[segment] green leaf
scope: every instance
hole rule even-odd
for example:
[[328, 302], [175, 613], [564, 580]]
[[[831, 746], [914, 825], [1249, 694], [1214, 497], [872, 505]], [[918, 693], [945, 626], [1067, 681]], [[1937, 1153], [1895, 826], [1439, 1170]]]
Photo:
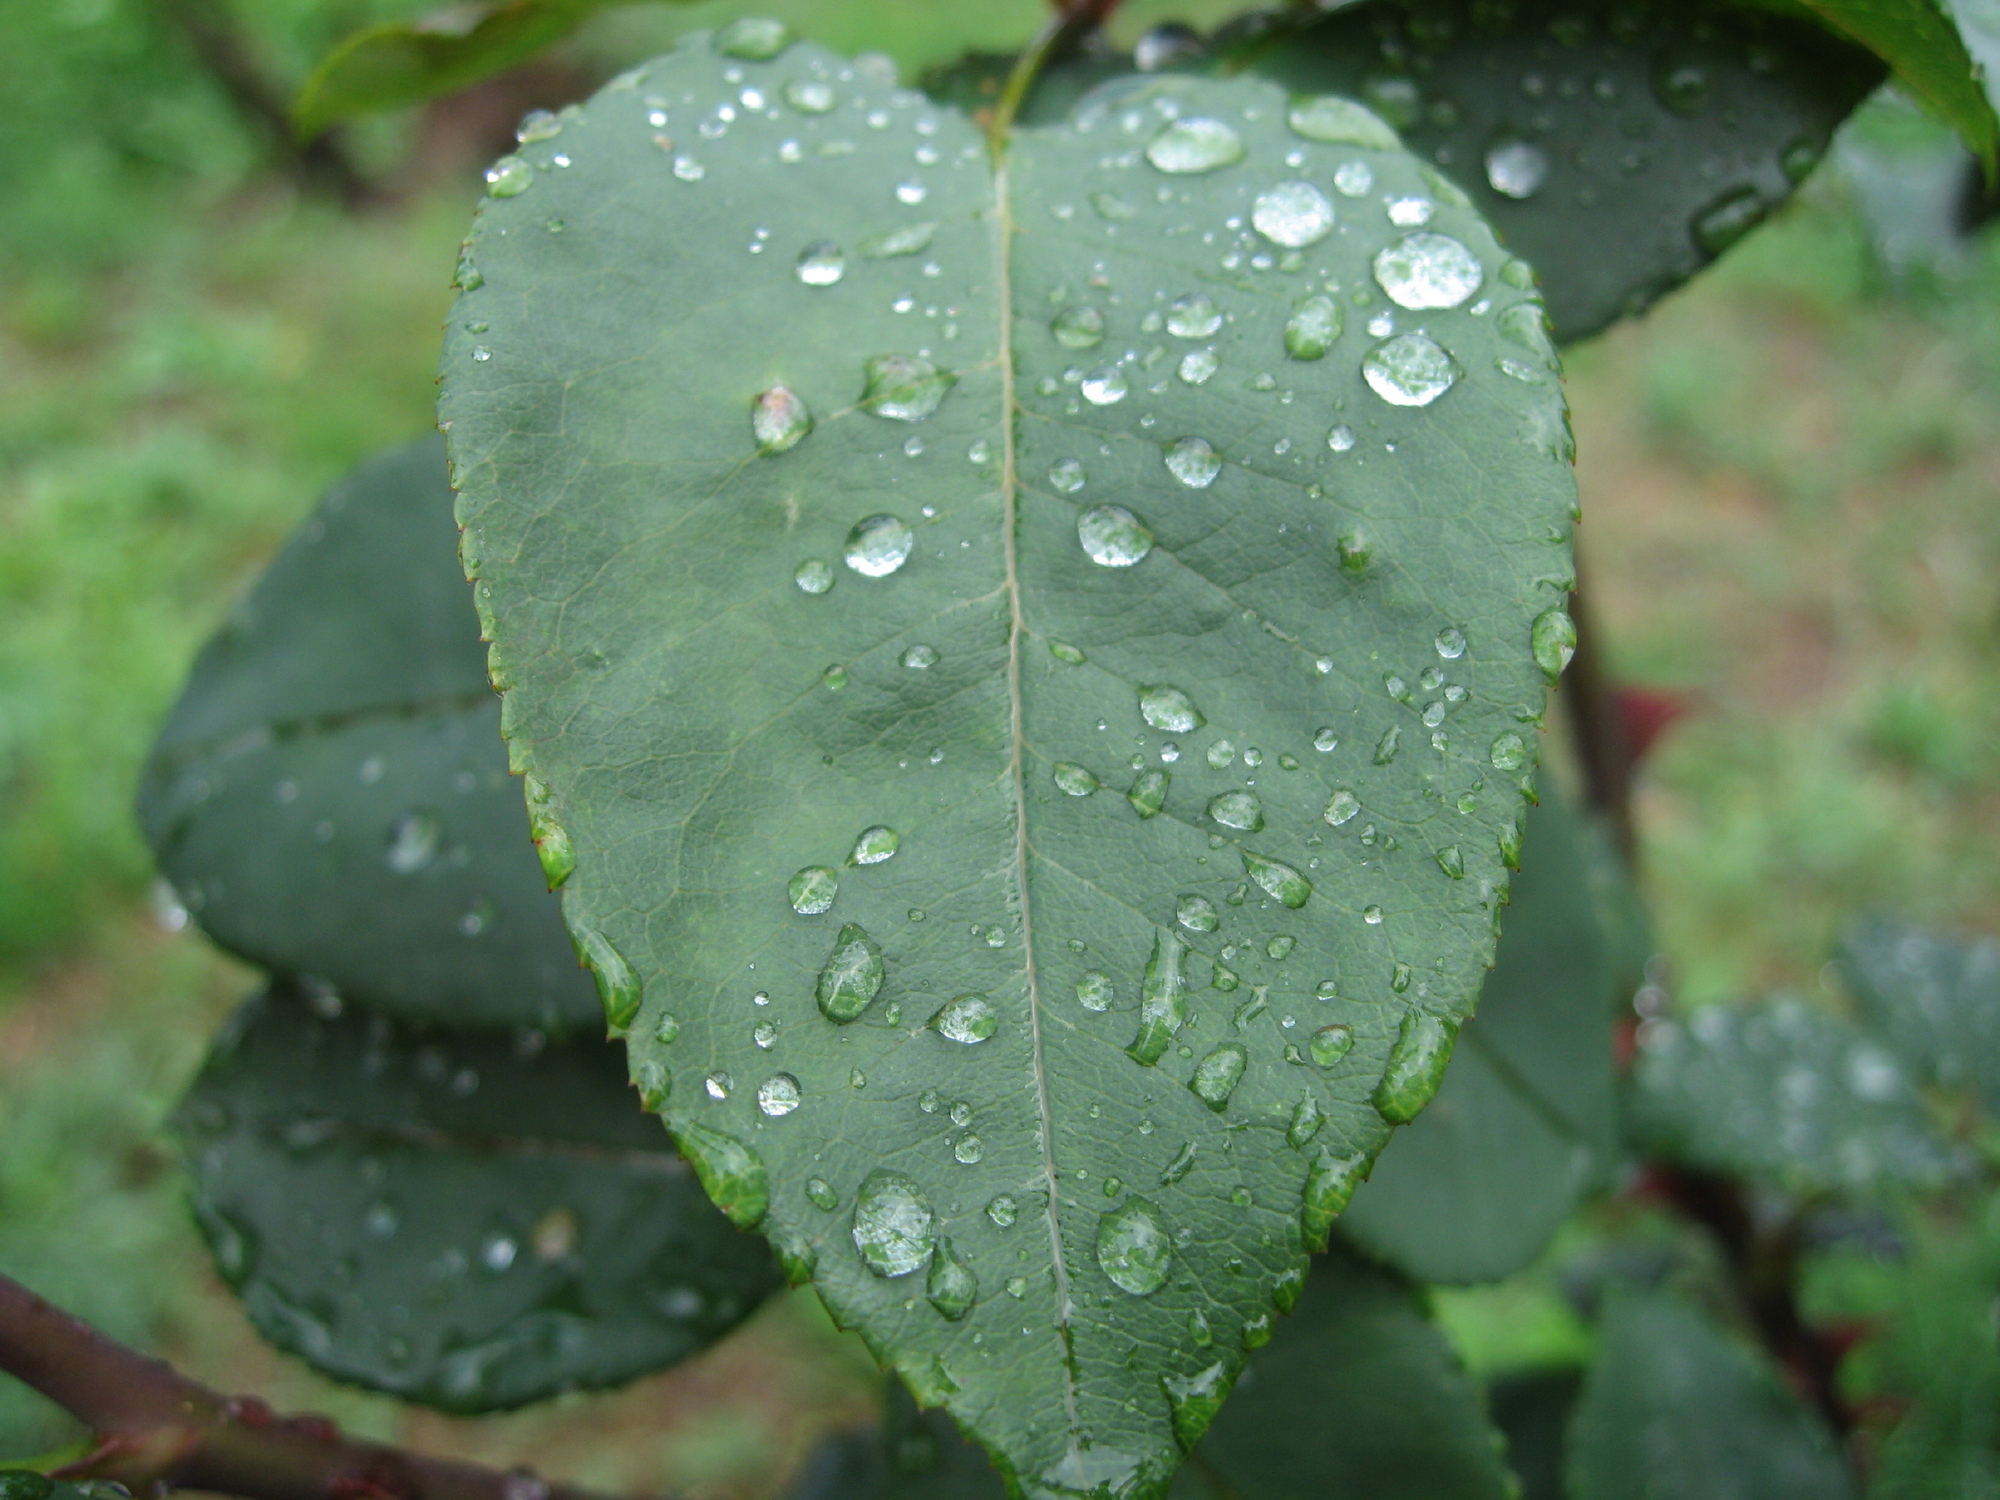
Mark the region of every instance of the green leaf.
[[1832, 28], [1870, 49], [1890, 65], [1900, 86], [1956, 130], [1991, 174], [2000, 163], [2000, 122], [1980, 66], [1969, 52], [1953, 11], [1963, 0], [1945, 6], [1937, 0], [1796, 0]]
[[[1157, 1493], [1207, 1407], [1192, 1382], [1234, 1368], [1389, 1131], [1430, 1093], [1486, 967], [1545, 692], [1531, 625], [1570, 585], [1573, 482], [1553, 372], [1505, 333], [1541, 316], [1524, 275], [1445, 183], [1393, 148], [1368, 152], [1381, 196], [1422, 202], [1423, 228], [1317, 187], [1346, 156], [1287, 128], [1288, 100], [1257, 80], [1141, 79], [1058, 124], [1017, 133], [997, 174], [972, 123], [801, 45], [766, 65], [715, 57], [698, 38], [595, 99], [563, 133], [566, 169], [531, 150], [528, 189], [481, 210], [442, 376], [466, 537], [516, 762], [550, 785], [577, 860], [564, 911], [586, 949], [639, 982], [633, 1056], [672, 1076], [665, 1118], [729, 1207], [814, 1258], [821, 1297], [929, 1402], [944, 1402], [1029, 1492]], [[1286, 323], [1331, 284], [1344, 301], [1344, 332], [1322, 360], [1287, 355]], [[810, 435], [763, 455], [755, 418], [776, 409], [811, 417]], [[992, 1008], [984, 1041], [928, 1023], [964, 995]], [[675, 152], [655, 146], [644, 95], [668, 98]], [[718, 115], [749, 87], [778, 112]], [[877, 258], [860, 248], [889, 238], [925, 248]], [[898, 833], [894, 856], [871, 860], [873, 829]]]
[[1333, 93], [1364, 99], [1399, 130], [1412, 151], [1435, 162], [1470, 194], [1506, 244], [1536, 266], [1559, 342], [1574, 342], [1642, 309], [1686, 280], [1783, 202], [1823, 153], [1834, 129], [1882, 78], [1878, 62], [1813, 24], [1714, 6], [1580, 7], [1558, 0], [1495, 7], [1476, 0], [1374, 0], [1292, 27], [1263, 30], [1222, 51], [1224, 62], [1274, 79], [1296, 93]]
[[1867, 1023], [1894, 1048], [1923, 1082], [1956, 1092], [1969, 1092], [1988, 1115], [2000, 1115], [2000, 940], [1942, 937], [1894, 922], [1873, 919], [1854, 922], [1843, 936], [1840, 967]]
[[1494, 1381], [1488, 1389], [1488, 1405], [1492, 1422], [1505, 1437], [1507, 1465], [1520, 1484], [1518, 1500], [1566, 1500], [1563, 1478], [1565, 1433], [1582, 1384], [1583, 1370], [1573, 1366], [1559, 1366], [1504, 1376]]
[[1795, 996], [1751, 1008], [1710, 1004], [1681, 1021], [1658, 1019], [1644, 1024], [1628, 1097], [1628, 1130], [1640, 1148], [1673, 1162], [1773, 1180], [1801, 1190], [1866, 1192], [1901, 1183], [1936, 1186], [1948, 1181], [1958, 1164], [1949, 1148], [1934, 1134], [1912, 1085], [1892, 1053], [1873, 1037]]
[[1764, 1363], [1697, 1310], [1664, 1294], [1621, 1293], [1613, 1299], [1603, 1321], [1597, 1357], [1589, 1373], [1570, 1428], [1567, 1487], [1572, 1500], [1840, 1500], [1855, 1493], [1852, 1478], [1824, 1427]]
[[1552, 776], [1543, 775], [1542, 803], [1528, 815], [1521, 874], [1515, 880], [1496, 960], [1434, 1103], [1391, 1142], [1341, 1222], [1345, 1238], [1421, 1281], [1454, 1283], [1500, 1279], [1532, 1261], [1592, 1182], [1601, 1179], [1615, 1157], [1612, 946], [1593, 884], [1592, 829]]
[[225, 948], [278, 973], [308, 975], [386, 1013], [465, 1025], [557, 1027], [594, 1022], [598, 1011], [589, 977], [580, 971], [531, 845], [519, 785], [508, 773], [477, 625], [458, 565], [440, 443], [431, 437], [373, 459], [331, 490], [201, 654], [143, 772], [137, 811], [160, 868], [206, 932]]
[[626, 1083], [617, 1048], [592, 1039], [507, 1038], [413, 1029], [277, 986], [236, 1013], [175, 1117], [194, 1179], [195, 1211], [220, 1268], [263, 1335], [324, 1373], [450, 1412], [511, 1408], [574, 1388], [610, 1386], [681, 1360], [728, 1332], [780, 1282], [767, 1251], [719, 1215]]
[[0, 1468], [0, 1500], [129, 1500], [130, 1493], [123, 1485], [97, 1480], [77, 1482], [52, 1480], [36, 1470]]
[[[422, 103], [517, 67], [576, 30], [591, 14], [627, 0], [493, 0], [482, 4], [451, 6], [415, 21], [382, 23], [359, 30], [335, 47], [307, 78], [293, 107], [294, 125], [307, 138], [344, 118]], [[533, 115], [523, 132], [530, 137], [545, 126]]]

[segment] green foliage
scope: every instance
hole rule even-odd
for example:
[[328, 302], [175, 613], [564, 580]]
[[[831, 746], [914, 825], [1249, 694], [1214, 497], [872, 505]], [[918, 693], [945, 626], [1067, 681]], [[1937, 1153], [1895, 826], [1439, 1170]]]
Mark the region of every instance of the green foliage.
[[[577, 853], [564, 911], [677, 1139], [738, 1222], [756, 1223], [927, 1401], [944, 1401], [1032, 1489], [1155, 1488], [1281, 1305], [1362, 1166], [1431, 1095], [1488, 958], [1544, 686], [1567, 659], [1552, 625], [1569, 580], [1567, 440], [1538, 301], [1456, 192], [1390, 146], [1327, 145], [1268, 84], [1164, 79], [1125, 87], [1061, 125], [1018, 132], [997, 178], [968, 121], [896, 95], [804, 45], [762, 64], [691, 45], [615, 84], [548, 140], [501, 166], [468, 248], [445, 358], [444, 398], [465, 533], [515, 763], [549, 787], [545, 815]], [[1365, 160], [1402, 227], [1289, 180]], [[782, 111], [707, 129], [748, 88]], [[1422, 319], [1369, 335], [1382, 290]], [[1236, 215], [1242, 248], [1209, 251], [1198, 236]]]
[[220, 1267], [264, 1336], [327, 1374], [447, 1410], [466, 1413], [512, 1407], [573, 1388], [607, 1386], [676, 1362], [733, 1328], [780, 1281], [766, 1251], [723, 1220], [626, 1083], [619, 1049], [593, 1040], [553, 1041], [413, 1030], [282, 984], [246, 1005], [228, 1025], [176, 1117], [194, 1178], [195, 1212]]
[[2000, 940], [1967, 940], [1928, 934], [1905, 925], [1874, 919], [1855, 922], [1845, 935], [1840, 966], [1869, 1023], [1895, 1046], [1918, 1077], [1943, 1089], [1970, 1095], [1989, 1116], [2000, 1116]]
[[1967, 0], [1794, 0], [1834, 29], [1851, 36], [1890, 64], [1900, 84], [1958, 132], [1991, 173], [2000, 170], [2000, 118], [1962, 37], [1953, 11]]
[[1820, 1423], [1763, 1363], [1691, 1305], [1661, 1293], [1619, 1294], [1605, 1313], [1598, 1355], [1588, 1374], [1571, 1423], [1567, 1469], [1569, 1495], [1575, 1500], [1838, 1500], [1854, 1494], [1853, 1481]]
[[160, 867], [205, 930], [224, 947], [280, 974], [307, 975], [383, 1012], [468, 1026], [564, 1026], [595, 1019], [590, 981], [578, 971], [528, 838], [530, 830], [499, 737], [499, 705], [488, 685], [475, 617], [456, 563], [441, 444], [430, 438], [372, 461], [333, 489], [204, 651], [157, 742], [140, 787], [139, 816]]
[[69, 1482], [53, 1480], [34, 1470], [0, 1468], [0, 1500], [129, 1500], [129, 1492], [123, 1486], [102, 1481]]

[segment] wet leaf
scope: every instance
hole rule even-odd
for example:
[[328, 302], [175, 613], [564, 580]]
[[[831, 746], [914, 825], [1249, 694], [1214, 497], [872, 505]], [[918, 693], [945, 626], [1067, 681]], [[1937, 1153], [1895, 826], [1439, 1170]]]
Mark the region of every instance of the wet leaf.
[[277, 985], [233, 1017], [175, 1117], [193, 1177], [195, 1211], [221, 1271], [263, 1336], [326, 1374], [454, 1413], [514, 1407], [574, 1388], [609, 1386], [687, 1358], [733, 1328], [781, 1282], [767, 1249], [722, 1218], [626, 1081], [618, 1048], [593, 1039], [506, 1038], [410, 1028]]
[[2000, 942], [1992, 938], [1966, 939], [1930, 933], [1879, 918], [1852, 923], [1844, 936], [1839, 964], [1868, 1025], [1897, 1052], [1918, 1080], [1955, 1092], [1969, 1092], [1989, 1116], [2000, 1116]]
[[139, 821], [160, 867], [204, 930], [223, 947], [280, 974], [307, 975], [384, 1012], [469, 1026], [591, 1024], [600, 1010], [588, 975], [579, 970], [530, 840], [520, 781], [509, 775], [475, 615], [458, 566], [440, 442], [428, 438], [372, 460], [330, 491], [200, 655], [146, 765], [138, 798]]
[[[482, 208], [444, 360], [444, 414], [515, 761], [550, 785], [577, 862], [563, 901], [578, 942], [633, 1001], [632, 1055], [673, 1077], [664, 1116], [726, 1206], [812, 1264], [820, 1296], [930, 1403], [944, 1403], [1033, 1492], [1157, 1493], [1370, 1157], [1428, 1096], [1485, 969], [1545, 691], [1531, 627], [1568, 589], [1573, 488], [1559, 388], [1498, 368], [1515, 350], [1496, 325], [1541, 316], [1532, 291], [1477, 218], [1392, 147], [1368, 153], [1381, 195], [1425, 201], [1425, 231], [1318, 188], [1346, 154], [1289, 128], [1285, 97], [1259, 80], [1141, 79], [1089, 100], [1075, 119], [1017, 132], [998, 175], [971, 122], [802, 44], [761, 65], [717, 57], [696, 38], [586, 105], [561, 138], [570, 167], [528, 148], [528, 188]], [[1292, 359], [1284, 329], [1300, 293], [1376, 288], [1322, 359]], [[759, 454], [759, 397], [783, 386], [816, 420], [796, 447]], [[962, 995], [983, 997], [995, 1024], [965, 1041], [927, 1023]], [[1255, 789], [1264, 826], [1253, 833], [1206, 817], [1218, 795]], [[922, 254], [868, 258], [856, 248], [918, 222], [936, 226]], [[798, 872], [840, 868], [830, 905], [802, 912], [789, 895]], [[870, 828], [897, 832], [893, 858], [843, 863]], [[647, 96], [670, 100], [672, 150], [655, 144]], [[768, 1110], [762, 1085], [784, 1073], [797, 1107]], [[1192, 350], [1217, 361], [1199, 381], [1177, 373]]]

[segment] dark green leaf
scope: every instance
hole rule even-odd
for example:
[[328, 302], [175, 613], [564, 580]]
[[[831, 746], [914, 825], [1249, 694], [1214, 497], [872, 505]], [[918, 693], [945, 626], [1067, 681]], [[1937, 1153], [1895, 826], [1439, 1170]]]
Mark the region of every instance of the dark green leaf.
[[0, 1468], [0, 1500], [129, 1500], [130, 1493], [124, 1486], [104, 1481], [71, 1482], [52, 1480], [36, 1470]]
[[1812, 24], [1718, 6], [1580, 7], [1565, 0], [1529, 0], [1500, 7], [1468, 0], [1378, 0], [1341, 8], [1301, 29], [1271, 28], [1222, 51], [1226, 59], [1297, 91], [1338, 93], [1365, 99], [1397, 127], [1412, 150], [1448, 171], [1474, 198], [1506, 244], [1537, 267], [1559, 342], [1575, 341], [1639, 310], [1684, 281], [1779, 205], [1823, 153], [1834, 128], [1882, 77], [1876, 60]]
[[816, 1448], [785, 1500], [1005, 1500], [1006, 1486], [982, 1449], [962, 1437], [945, 1413], [919, 1411], [898, 1383], [888, 1392], [888, 1411], [880, 1428], [834, 1435]]
[[[1567, 429], [1525, 277], [1446, 183], [1394, 148], [1367, 150], [1378, 197], [1360, 203], [1313, 187], [1354, 154], [1289, 131], [1285, 97], [1258, 80], [1150, 79], [1013, 141], [1000, 177], [970, 122], [801, 45], [768, 65], [714, 57], [699, 39], [591, 102], [560, 138], [568, 168], [531, 148], [525, 190], [482, 209], [444, 362], [444, 411], [516, 762], [543, 777], [578, 858], [564, 911], [613, 992], [634, 1004], [633, 1054], [672, 1075], [668, 1122], [728, 1208], [816, 1260], [818, 1290], [929, 1401], [942, 1401], [1034, 1491], [1155, 1490], [1206, 1409], [1195, 1383], [1229, 1377], [1389, 1129], [1429, 1097], [1486, 967], [1545, 692], [1530, 635], [1571, 582]], [[1337, 287], [1345, 329], [1322, 360], [1287, 355], [1286, 323]], [[983, 1042], [927, 1023], [967, 995], [992, 1012]], [[1148, 769], [1171, 774], [1156, 815], [1124, 794]], [[1409, 306], [1387, 335], [1375, 261]], [[867, 858], [874, 828], [900, 834], [893, 859]], [[777, 112], [736, 111], [746, 88]]]
[[1520, 1484], [1519, 1500], [1566, 1500], [1563, 1475], [1565, 1433], [1582, 1384], [1583, 1370], [1566, 1366], [1507, 1376], [1494, 1381], [1487, 1394], [1491, 1420], [1505, 1437], [1508, 1466]]
[[1844, 936], [1840, 964], [1866, 1021], [1895, 1049], [1923, 1082], [1973, 1095], [1987, 1114], [2000, 1116], [2000, 940], [1946, 938], [1880, 919], [1853, 923]]
[[310, 74], [293, 106], [294, 122], [302, 136], [311, 136], [344, 118], [421, 103], [517, 67], [576, 30], [592, 13], [627, 0], [493, 0], [489, 3], [455, 4], [417, 21], [384, 23], [360, 30], [338, 45]]
[[458, 566], [440, 443], [428, 438], [372, 460], [332, 490], [201, 654], [146, 766], [138, 801], [141, 824], [159, 864], [206, 932], [229, 950], [276, 972], [309, 975], [382, 1011], [455, 1024], [565, 1026], [597, 1019], [591, 979], [579, 969], [531, 844], [519, 783], [509, 775], [474, 612]]
[[1628, 1129], [1641, 1149], [1673, 1162], [1774, 1180], [1800, 1190], [1864, 1192], [1901, 1182], [1935, 1186], [1951, 1177], [1954, 1155], [1929, 1127], [1921, 1102], [1893, 1053], [1868, 1034], [1796, 997], [1754, 1007], [1707, 1005], [1683, 1021], [1657, 1019], [1644, 1024], [1628, 1097]]
[[1570, 1500], [1842, 1500], [1855, 1492], [1851, 1476], [1823, 1425], [1759, 1358], [1691, 1306], [1664, 1294], [1621, 1293], [1613, 1298], [1604, 1317], [1598, 1349], [1573, 1419], [1569, 1438], [1568, 1481]]
[[262, 1334], [326, 1374], [459, 1413], [512, 1407], [577, 1387], [604, 1387], [674, 1363], [726, 1333], [780, 1282], [765, 1246], [726, 1223], [626, 1083], [618, 1047], [594, 1040], [552, 1041], [535, 1032], [514, 1039], [409, 1028], [279, 987], [244, 1007], [226, 1029], [176, 1117], [194, 1178], [195, 1210], [220, 1267]]
[[1437, 1098], [1418, 1120], [1392, 1140], [1341, 1222], [1343, 1235], [1424, 1282], [1466, 1282], [1499, 1279], [1531, 1261], [1570, 1212], [1584, 1189], [1608, 1170], [1615, 1152], [1612, 1049], [1614, 979], [1609, 941], [1593, 879], [1592, 829], [1551, 777], [1544, 775], [1542, 802], [1528, 817], [1522, 869], [1514, 884], [1495, 963]]

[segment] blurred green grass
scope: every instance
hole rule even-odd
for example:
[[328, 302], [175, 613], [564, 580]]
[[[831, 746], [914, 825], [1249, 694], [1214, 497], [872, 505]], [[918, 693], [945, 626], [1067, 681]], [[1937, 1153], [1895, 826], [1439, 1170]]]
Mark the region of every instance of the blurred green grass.
[[[553, 1450], [603, 1483], [642, 1488], [666, 1476], [727, 1492], [760, 1492], [797, 1444], [777, 1439], [793, 1413], [858, 1411], [867, 1400], [824, 1330], [781, 1311], [711, 1359], [623, 1397], [485, 1424], [447, 1424], [315, 1382], [257, 1346], [202, 1264], [159, 1123], [215, 1023], [250, 979], [189, 935], [161, 936], [145, 911], [148, 866], [128, 810], [137, 764], [196, 647], [321, 488], [359, 458], [430, 425], [438, 331], [476, 180], [470, 169], [400, 176], [397, 201], [354, 215], [302, 196], [267, 168], [268, 149], [143, 0], [0, 1], [0, 497], [0, 1264], [139, 1345], [169, 1352], [208, 1379], [323, 1408], [366, 1430], [507, 1458]], [[1685, 692], [1695, 707], [1649, 761], [1640, 796], [1645, 880], [1681, 994], [1699, 1002], [1814, 983], [1840, 920], [1867, 905], [1945, 926], [2000, 926], [2000, 253], [1990, 244], [1915, 300], [1886, 297], [1864, 233], [1836, 185], [1824, 180], [1701, 283], [1571, 359], [1584, 488], [1586, 576], [1620, 676]], [[835, 46], [890, 51], [908, 73], [972, 47], [1016, 43], [1039, 19], [1037, 0], [949, 8], [918, 0], [705, 0], [633, 7], [595, 22], [566, 54], [577, 77], [599, 76], [685, 28], [749, 10], [779, 13]], [[1440, 1297], [1444, 1319], [1481, 1371], [1573, 1351], [1577, 1331], [1552, 1291], [1541, 1284]], [[428, 10], [422, 0], [238, 0], [231, 13], [274, 80], [295, 80], [329, 41], [361, 22]], [[32, 1452], [69, 1429], [16, 1388], [0, 1387], [0, 1455]], [[353, 142], [363, 162], [390, 174], [421, 130], [407, 117], [368, 124]], [[1129, 5], [1126, 33], [1166, 14], [1213, 21], [1233, 5]], [[806, 1373], [780, 1400], [761, 1387], [800, 1349]], [[611, 1433], [623, 1458], [587, 1451]]]

